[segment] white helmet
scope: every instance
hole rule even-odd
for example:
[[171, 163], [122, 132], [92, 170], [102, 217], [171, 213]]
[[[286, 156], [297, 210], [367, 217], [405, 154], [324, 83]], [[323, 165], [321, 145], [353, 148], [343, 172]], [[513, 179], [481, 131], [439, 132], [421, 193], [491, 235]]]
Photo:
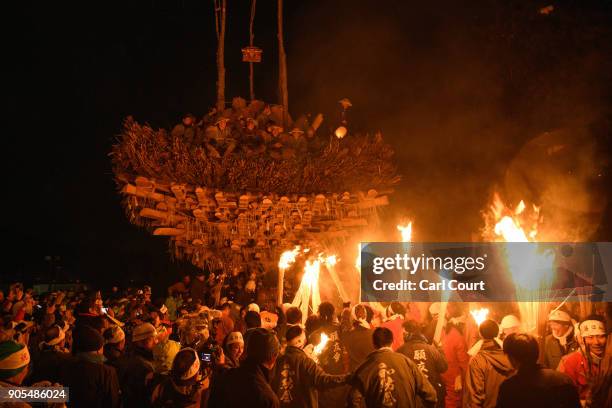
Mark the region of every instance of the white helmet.
[[521, 326], [521, 322], [520, 321], [516, 316], [512, 315], [508, 315], [504, 316], [499, 326], [500, 330], [502, 330]]

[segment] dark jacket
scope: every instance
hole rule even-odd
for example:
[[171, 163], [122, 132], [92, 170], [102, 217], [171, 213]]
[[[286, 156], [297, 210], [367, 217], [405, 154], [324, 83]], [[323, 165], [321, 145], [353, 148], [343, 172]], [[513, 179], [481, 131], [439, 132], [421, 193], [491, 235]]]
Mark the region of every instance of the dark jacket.
[[118, 370], [119, 368], [119, 364], [120, 360], [123, 355], [123, 351], [118, 349], [115, 344], [109, 344], [104, 344], [104, 350], [103, 350], [106, 361], [105, 363], [113, 367]]
[[436, 392], [430, 383], [421, 373], [415, 363], [404, 355], [393, 351], [389, 348], [382, 348], [371, 353], [366, 360], [356, 371], [351, 381], [352, 388], [349, 397], [349, 408], [355, 408], [362, 407], [364, 402], [366, 407], [376, 407], [411, 408], [418, 407], [421, 402], [428, 406], [434, 406], [437, 400]]
[[574, 338], [573, 329], [567, 337], [567, 342], [565, 346], [562, 346], [559, 341], [551, 333], [545, 337], [544, 348], [544, 356], [543, 365], [548, 368], [556, 370], [560, 362], [562, 357], [578, 349], [578, 345]]
[[165, 407], [172, 408], [200, 408], [202, 396], [202, 388], [197, 384], [190, 386], [185, 386], [177, 385], [170, 375], [160, 375], [153, 380], [154, 382], [151, 387], [152, 391], [152, 407], [157, 408]]
[[318, 394], [317, 389], [328, 388], [341, 385], [345, 383], [348, 377], [345, 375], [334, 375], [328, 374], [300, 349], [292, 346], [287, 346], [285, 353], [278, 358], [273, 372], [271, 385], [279, 399], [281, 407], [292, 408], [318, 408]]
[[372, 342], [372, 336], [373, 330], [359, 326], [347, 332], [343, 333], [341, 337], [342, 343], [348, 355], [349, 370], [352, 372], [361, 364], [365, 361], [367, 357], [374, 349]]
[[326, 346], [319, 357], [320, 364], [324, 371], [331, 374], [344, 374], [345, 372], [343, 357], [344, 353], [343, 347], [340, 341], [340, 327], [336, 324], [326, 324], [312, 334], [315, 336], [319, 336], [324, 332], [328, 337], [328, 342]]
[[492, 340], [485, 340], [479, 352], [471, 359], [466, 373], [465, 384], [465, 389], [463, 393], [463, 408], [479, 407], [494, 408], [496, 404], [499, 388], [502, 382], [510, 376], [514, 371], [507, 357], [504, 353], [499, 345]]
[[196, 278], [194, 278], [191, 282], [190, 289], [189, 287], [190, 293], [190, 295], [193, 301], [195, 301], [199, 299], [203, 301], [204, 303], [204, 296], [207, 286], [207, 285], [206, 281], [201, 281]]
[[60, 383], [64, 386], [69, 388], [69, 400], [68, 407], [85, 408], [112, 408], [120, 406], [120, 388], [115, 369], [100, 362], [95, 362], [86, 354], [78, 354], [68, 362], [60, 367]]
[[520, 369], [517, 374], [509, 378], [502, 383], [499, 390], [497, 402], [497, 408], [537, 408], [544, 407], [567, 408], [579, 408], [580, 404], [577, 391], [573, 384], [571, 379], [565, 374], [538, 366], [531, 368]]
[[46, 349], [41, 351], [33, 362], [32, 367], [32, 373], [29, 382], [34, 383], [47, 380], [53, 383], [60, 383], [60, 368], [71, 360], [72, 356], [68, 353], [50, 349]]
[[118, 374], [122, 392], [122, 400], [125, 407], [146, 407], [150, 406], [150, 391], [149, 386], [154, 373], [153, 362], [153, 355], [151, 351], [143, 349], [139, 347], [134, 347], [134, 349], [117, 360]]
[[415, 363], [421, 372], [430, 382], [433, 385], [441, 384], [441, 380], [440, 375], [445, 372], [448, 368], [446, 360], [442, 351], [436, 347], [428, 343], [425, 337], [411, 337], [405, 340], [405, 343], [396, 351], [405, 355]]
[[218, 384], [211, 393], [209, 404], [209, 408], [280, 408], [279, 400], [269, 384], [270, 376], [270, 371], [262, 365], [257, 364], [247, 359], [239, 368], [231, 369], [224, 374]]

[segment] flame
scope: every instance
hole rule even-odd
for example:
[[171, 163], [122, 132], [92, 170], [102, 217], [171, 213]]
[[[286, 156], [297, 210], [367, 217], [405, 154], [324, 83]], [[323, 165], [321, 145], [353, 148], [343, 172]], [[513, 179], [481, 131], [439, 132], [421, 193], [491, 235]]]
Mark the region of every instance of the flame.
[[[531, 211], [526, 211], [528, 207], [522, 199], [513, 211], [506, 207], [501, 200], [498, 194], [495, 194], [487, 221], [489, 233], [488, 239], [496, 241], [509, 242], [537, 242], [538, 226], [540, 219], [540, 208], [534, 205], [531, 207]], [[550, 251], [539, 251], [537, 246], [522, 247], [508, 246], [506, 251], [508, 268], [518, 289], [535, 290], [548, 287], [552, 278], [554, 259], [554, 253]], [[536, 271], [540, 272], [538, 274], [532, 273]], [[485, 226], [485, 236], [487, 231]]]
[[[506, 248], [507, 266], [515, 284], [517, 294], [523, 299], [536, 299], [534, 291], [547, 291], [552, 281], [555, 258], [553, 250], [541, 251], [537, 245], [521, 246], [508, 246]], [[496, 193], [488, 214], [485, 214], [486, 225], [484, 231], [485, 239], [493, 241], [510, 242], [537, 242], [538, 226], [541, 220], [539, 207], [532, 205], [529, 212], [528, 207], [522, 199], [514, 210], [507, 208]], [[518, 304], [522, 319], [528, 331], [536, 330], [539, 319], [539, 303], [532, 301], [519, 301]]]
[[300, 247], [296, 246], [293, 250], [289, 250], [285, 251], [281, 254], [280, 259], [278, 265], [279, 269], [287, 270], [293, 263], [295, 263], [296, 258], [300, 251]]
[[401, 234], [402, 240], [402, 242], [411, 242], [412, 230], [412, 222], [407, 222], [409, 223], [404, 226], [405, 225], [397, 225], [397, 230], [399, 230]]
[[326, 346], [328, 342], [329, 338], [328, 337], [325, 333], [322, 333], [321, 336], [319, 344], [318, 344], [314, 347], [313, 352], [316, 356], [320, 355]]
[[472, 310], [470, 313], [477, 324], [479, 326], [481, 325], [484, 320], [486, 320], [489, 313], [489, 309], [487, 308], [482, 308], [480, 309]]
[[355, 266], [356, 268], [360, 273], [361, 269], [361, 243], [358, 243], [357, 246], [357, 256], [355, 262]]
[[304, 274], [302, 278], [302, 282], [306, 284], [307, 286], [312, 287], [318, 279], [319, 274], [320, 270], [320, 262], [318, 259], [313, 261], [307, 260], [305, 264], [304, 270]]
[[328, 268], [334, 267], [337, 263], [338, 260], [337, 259], [336, 255], [332, 255], [322, 258], [323, 261]]

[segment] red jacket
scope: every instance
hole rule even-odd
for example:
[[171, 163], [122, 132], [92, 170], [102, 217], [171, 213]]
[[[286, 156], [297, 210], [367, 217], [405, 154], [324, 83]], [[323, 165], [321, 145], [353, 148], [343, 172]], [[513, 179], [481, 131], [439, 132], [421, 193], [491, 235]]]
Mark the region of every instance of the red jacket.
[[592, 385], [592, 380], [600, 374], [600, 366], [594, 362], [589, 363], [581, 350], [577, 350], [563, 357], [560, 362], [557, 370], [568, 375], [572, 380], [578, 389], [579, 395], [581, 400], [586, 400], [589, 396]]
[[467, 346], [464, 337], [457, 328], [453, 327], [442, 338], [442, 347], [448, 366], [448, 370], [441, 376], [444, 382], [452, 384], [458, 375], [464, 376], [469, 363], [469, 356], [467, 353]]

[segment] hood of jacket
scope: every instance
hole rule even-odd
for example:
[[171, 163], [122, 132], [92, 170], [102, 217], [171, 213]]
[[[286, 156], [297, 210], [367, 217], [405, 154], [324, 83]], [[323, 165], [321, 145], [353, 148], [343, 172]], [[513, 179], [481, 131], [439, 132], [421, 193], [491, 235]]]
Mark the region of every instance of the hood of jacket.
[[488, 362], [499, 372], [505, 375], [511, 373], [514, 369], [511, 364], [509, 360], [503, 351], [495, 341], [491, 340], [485, 340], [479, 353], [478, 354]]

